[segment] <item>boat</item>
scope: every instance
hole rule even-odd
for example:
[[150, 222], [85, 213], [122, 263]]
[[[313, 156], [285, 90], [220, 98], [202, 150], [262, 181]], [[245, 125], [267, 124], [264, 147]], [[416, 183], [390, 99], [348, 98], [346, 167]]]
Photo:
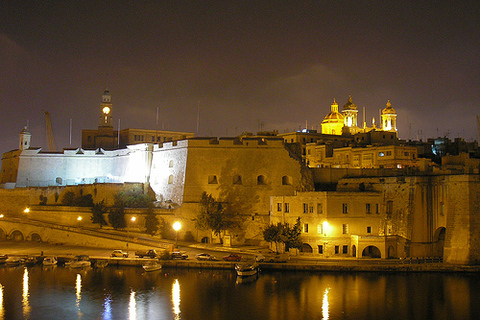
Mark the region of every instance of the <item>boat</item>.
[[95, 268], [103, 268], [107, 266], [109, 262], [107, 261], [109, 260], [100, 259], [95, 262]]
[[65, 265], [69, 267], [74, 268], [90, 267], [91, 265], [91, 263], [88, 255], [76, 255], [74, 259], [70, 261], [65, 263]]
[[58, 262], [56, 257], [54, 256], [48, 256], [44, 258], [43, 263], [44, 266], [50, 266], [57, 265], [57, 261]]
[[253, 264], [246, 263], [242, 264], [235, 264], [235, 271], [237, 272], [237, 276], [242, 277], [247, 277], [256, 275], [258, 272], [258, 266], [257, 264]]
[[5, 262], [7, 266], [17, 266], [24, 263], [25, 261], [25, 259], [24, 258], [11, 256], [12, 257], [8, 257]]
[[0, 254], [0, 264], [4, 264], [8, 258], [8, 255], [4, 254]]
[[160, 264], [160, 262], [156, 260], [150, 260], [152, 261], [147, 261], [146, 263], [142, 265], [143, 269], [148, 272], [151, 271], [156, 271], [161, 269], [162, 268], [162, 264]]
[[38, 263], [38, 258], [34, 256], [27, 256], [29, 257], [25, 258], [25, 264], [28, 266], [33, 266]]

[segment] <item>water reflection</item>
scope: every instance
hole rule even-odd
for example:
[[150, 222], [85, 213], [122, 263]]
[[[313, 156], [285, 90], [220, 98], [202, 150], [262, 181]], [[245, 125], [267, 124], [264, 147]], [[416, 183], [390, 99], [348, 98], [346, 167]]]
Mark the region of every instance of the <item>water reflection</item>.
[[329, 319], [329, 305], [328, 298], [329, 288], [326, 288], [324, 292], [322, 304], [322, 319], [327, 320]]
[[77, 313], [79, 316], [82, 315], [80, 308], [81, 295], [82, 285], [82, 279], [80, 274], [77, 274], [76, 277], [76, 301]]
[[110, 295], [106, 295], [104, 302], [103, 319], [106, 320], [111, 320], [112, 318], [111, 300], [111, 299]]
[[0, 319], [4, 319], [4, 311], [3, 296], [4, 288], [2, 284], [0, 284]]
[[24, 318], [28, 318], [30, 314], [29, 295], [29, 277], [27, 268], [25, 266], [24, 270], [23, 279], [23, 291], [22, 296], [23, 312]]
[[178, 279], [175, 279], [175, 280], [172, 287], [172, 294], [173, 310], [175, 317], [174, 319], [177, 320], [181, 319], [180, 316], [180, 287]]
[[136, 318], [136, 308], [135, 293], [132, 289], [130, 293], [129, 308], [129, 320], [135, 320]]

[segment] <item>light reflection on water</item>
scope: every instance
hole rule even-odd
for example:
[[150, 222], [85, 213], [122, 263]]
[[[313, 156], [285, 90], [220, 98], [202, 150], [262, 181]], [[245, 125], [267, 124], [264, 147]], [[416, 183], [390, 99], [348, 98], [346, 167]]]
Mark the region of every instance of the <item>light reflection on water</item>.
[[178, 319], [246, 319], [250, 320], [263, 319], [388, 319], [479, 319], [480, 313], [477, 298], [480, 294], [480, 275], [444, 274], [377, 274], [294, 273], [264, 272], [251, 281], [237, 281], [234, 271], [204, 270], [165, 270], [146, 273], [140, 268], [128, 267], [122, 268], [108, 267], [102, 270], [92, 269], [78, 272], [67, 268], [46, 269], [36, 266], [31, 268], [17, 267], [0, 267], [0, 319]]

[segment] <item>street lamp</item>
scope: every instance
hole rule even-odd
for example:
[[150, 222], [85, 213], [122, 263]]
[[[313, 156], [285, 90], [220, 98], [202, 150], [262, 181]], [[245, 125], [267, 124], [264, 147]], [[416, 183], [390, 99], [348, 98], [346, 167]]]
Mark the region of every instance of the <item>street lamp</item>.
[[[128, 225], [127, 227], [127, 251], [128, 253], [128, 249], [130, 240], [129, 230], [130, 228]], [[134, 223], [136, 222], [136, 217], [134, 216], [133, 215], [130, 219], [131, 222]]]
[[173, 225], [173, 228], [176, 232], [176, 245], [178, 248], [178, 232], [181, 228], [181, 223], [177, 221], [177, 223], [176, 221]]

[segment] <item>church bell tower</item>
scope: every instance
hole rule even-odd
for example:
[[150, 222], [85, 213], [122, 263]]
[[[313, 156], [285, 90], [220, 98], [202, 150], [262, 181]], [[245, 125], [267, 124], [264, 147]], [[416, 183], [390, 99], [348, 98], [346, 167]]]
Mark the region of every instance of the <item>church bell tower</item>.
[[112, 110], [111, 95], [109, 91], [105, 90], [103, 95], [102, 96], [102, 101], [101, 106], [100, 104], [102, 114], [101, 114], [99, 126], [102, 127], [112, 127], [112, 118], [111, 114]]

